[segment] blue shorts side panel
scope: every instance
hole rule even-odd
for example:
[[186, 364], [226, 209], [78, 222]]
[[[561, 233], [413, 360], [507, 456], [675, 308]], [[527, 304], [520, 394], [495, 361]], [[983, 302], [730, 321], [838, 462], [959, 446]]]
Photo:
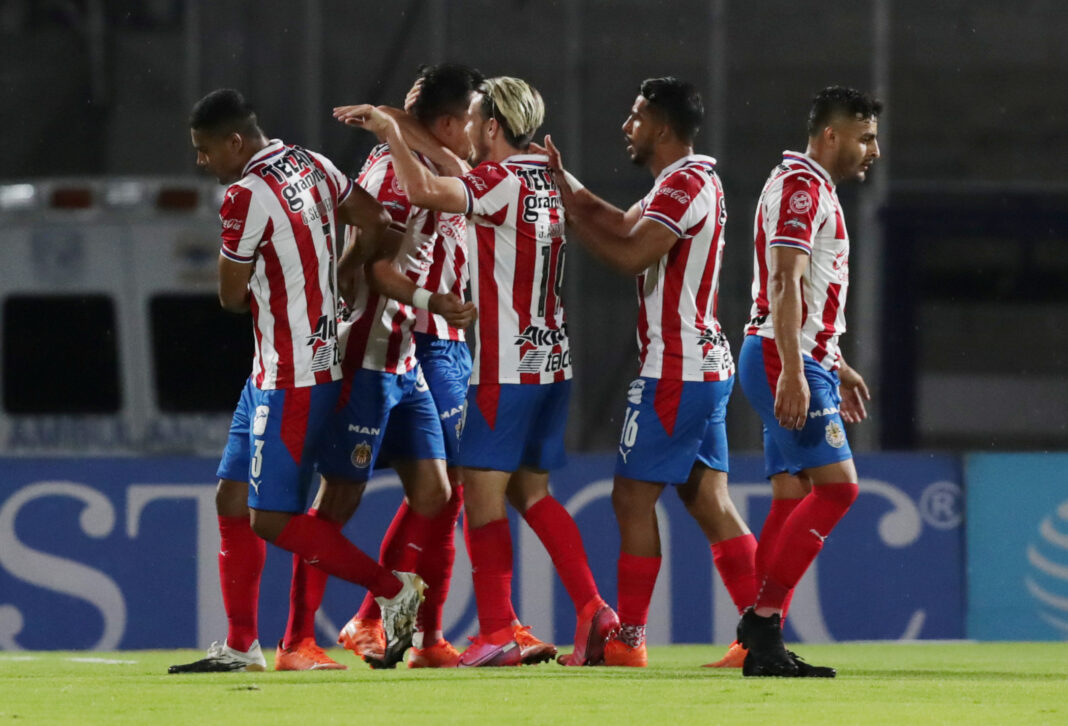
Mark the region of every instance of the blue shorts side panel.
[[472, 366], [472, 358], [466, 342], [445, 340], [422, 333], [415, 333], [416, 353], [438, 412], [444, 438], [448, 466], [458, 465], [459, 441], [460, 431], [462, 427], [463, 413]]
[[571, 384], [569, 380], [545, 384], [503, 384], [471, 386], [468, 393], [464, 424], [461, 435], [460, 464], [466, 467], [512, 472], [522, 467], [543, 470], [559, 469], [566, 464], [564, 437]]

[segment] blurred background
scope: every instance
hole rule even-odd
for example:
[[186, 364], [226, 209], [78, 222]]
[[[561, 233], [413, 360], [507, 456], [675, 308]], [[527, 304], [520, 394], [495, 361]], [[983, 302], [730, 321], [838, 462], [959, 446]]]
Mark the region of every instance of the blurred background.
[[[718, 314], [736, 352], [750, 305], [753, 210], [764, 180], [784, 149], [803, 151], [809, 99], [823, 86], [843, 83], [873, 92], [887, 104], [879, 126], [882, 156], [865, 183], [841, 186], [853, 250], [844, 352], [872, 387], [871, 420], [848, 431], [860, 456], [912, 451], [908, 460], [873, 459], [869, 471], [904, 472], [926, 457], [942, 456], [939, 472], [913, 476], [912, 502], [928, 507], [930, 531], [954, 529], [955, 625], [923, 637], [959, 637], [964, 631], [962, 498], [963, 468], [973, 452], [1029, 451], [1036, 454], [1068, 448], [1068, 92], [1068, 5], [1060, 0], [761, 0], [394, 0], [388, 3], [306, 0], [0, 0], [0, 124], [6, 143], [0, 158], [0, 262], [2, 402], [0, 453], [23, 458], [25, 475], [0, 472], [1, 495], [40, 479], [58, 457], [172, 455], [216, 458], [251, 359], [250, 318], [221, 312], [215, 295], [220, 187], [196, 171], [186, 123], [191, 104], [215, 87], [237, 87], [254, 103], [267, 134], [322, 151], [355, 176], [374, 139], [333, 122], [333, 105], [360, 102], [400, 105], [420, 64], [449, 60], [473, 65], [488, 75], [517, 75], [539, 88], [548, 106], [545, 129], [563, 150], [567, 167], [596, 193], [625, 208], [645, 194], [653, 180], [627, 160], [620, 127], [643, 78], [670, 74], [695, 83], [703, 94], [707, 116], [696, 150], [718, 158], [729, 217]], [[618, 438], [624, 393], [637, 368], [634, 282], [601, 266], [576, 244], [570, 255], [566, 294], [576, 373], [568, 437], [571, 452], [610, 455]], [[1024, 540], [1012, 570], [1056, 575], [1035, 600], [1061, 621], [1051, 633], [1068, 634], [1068, 534], [1050, 539], [1061, 565], [1036, 566]], [[999, 523], [1002, 489], [1050, 483], [1058, 488], [1035, 511], [1034, 528], [1068, 493], [1062, 466], [1049, 482], [1013, 464], [990, 468], [990, 521]], [[761, 446], [760, 424], [738, 389], [727, 416], [732, 454], [757, 454]], [[870, 519], [890, 549], [918, 540], [895, 527], [874, 504]], [[759, 459], [751, 456], [738, 471], [759, 483]], [[129, 477], [144, 482], [146, 469], [167, 468], [150, 460]], [[93, 471], [92, 459], [72, 459], [74, 469]], [[201, 589], [213, 587], [211, 568], [200, 574]], [[941, 500], [928, 488], [949, 479]], [[1066, 498], [1057, 525], [1068, 528]], [[858, 629], [855, 637], [891, 637]], [[722, 632], [733, 627], [728, 605]], [[6, 632], [0, 606], [0, 648]], [[211, 483], [212, 461], [201, 467]]]

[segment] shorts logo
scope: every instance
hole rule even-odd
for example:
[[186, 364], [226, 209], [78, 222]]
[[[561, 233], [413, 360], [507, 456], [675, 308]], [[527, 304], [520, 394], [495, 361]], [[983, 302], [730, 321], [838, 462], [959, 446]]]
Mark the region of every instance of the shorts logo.
[[375, 427], [369, 427], [356, 424], [349, 424], [347, 428], [348, 432], [373, 436], [378, 436], [382, 429]]
[[252, 430], [253, 435], [258, 436], [262, 436], [266, 431], [268, 420], [270, 410], [268, 406], [257, 406], [255, 412]]
[[640, 405], [645, 387], [646, 381], [642, 379], [636, 379], [630, 383], [628, 391], [628, 402], [634, 405]]
[[806, 215], [812, 207], [813, 201], [811, 195], [806, 191], [802, 190], [794, 193], [789, 200], [789, 211], [798, 215]]
[[846, 442], [846, 438], [844, 430], [837, 421], [830, 421], [825, 428], [825, 438], [828, 444], [835, 448], [842, 448]]
[[813, 419], [824, 416], [832, 415], [839, 412], [838, 408], [832, 407], [810, 410], [808, 413], [809, 418]]
[[419, 392], [425, 392], [429, 390], [429, 387], [422, 372], [421, 368], [417, 368], [417, 374], [415, 386], [415, 390]]
[[367, 468], [370, 465], [372, 452], [371, 446], [366, 442], [360, 442], [353, 449], [350, 459], [353, 466], [359, 469]]

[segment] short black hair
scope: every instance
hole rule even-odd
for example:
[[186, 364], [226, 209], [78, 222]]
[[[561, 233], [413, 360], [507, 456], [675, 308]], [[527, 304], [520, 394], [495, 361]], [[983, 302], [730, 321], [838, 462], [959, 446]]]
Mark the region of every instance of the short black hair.
[[817, 135], [837, 116], [843, 116], [859, 119], [877, 119], [883, 108], [882, 102], [861, 91], [846, 86], [829, 86], [818, 92], [813, 98], [807, 124], [808, 136], [813, 137]]
[[450, 63], [442, 63], [435, 65], [424, 65], [419, 68], [419, 77], [422, 81], [422, 86], [417, 99], [411, 109], [412, 115], [425, 124], [445, 115], [461, 116], [466, 110], [472, 93], [476, 91], [485, 78], [478, 70], [460, 64]]
[[233, 89], [217, 89], [206, 95], [195, 104], [190, 115], [189, 122], [190, 128], [211, 134], [225, 136], [235, 132], [245, 136], [254, 136], [262, 133], [258, 125], [257, 117], [253, 108], [246, 100], [241, 93]]
[[640, 94], [656, 112], [664, 118], [680, 140], [691, 144], [697, 135], [704, 117], [704, 110], [700, 94], [692, 84], [668, 76], [659, 78], [644, 79], [640, 87]]

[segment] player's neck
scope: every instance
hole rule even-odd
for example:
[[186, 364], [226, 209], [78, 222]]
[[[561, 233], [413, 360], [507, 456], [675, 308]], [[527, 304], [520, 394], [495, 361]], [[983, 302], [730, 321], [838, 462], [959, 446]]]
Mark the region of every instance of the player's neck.
[[830, 151], [810, 142], [806, 149], [805, 154], [819, 165], [831, 178], [832, 183], [837, 186], [841, 180], [836, 176], [832, 170], [834, 159], [833, 155]]
[[261, 134], [260, 136], [247, 138], [243, 147], [243, 159], [242, 168], [246, 167], [251, 159], [265, 148], [269, 143], [268, 139]]
[[667, 143], [665, 144], [660, 144], [654, 147], [654, 152], [647, 166], [654, 178], [658, 177], [664, 169], [670, 166], [683, 158], [693, 154], [693, 146], [679, 143]]

